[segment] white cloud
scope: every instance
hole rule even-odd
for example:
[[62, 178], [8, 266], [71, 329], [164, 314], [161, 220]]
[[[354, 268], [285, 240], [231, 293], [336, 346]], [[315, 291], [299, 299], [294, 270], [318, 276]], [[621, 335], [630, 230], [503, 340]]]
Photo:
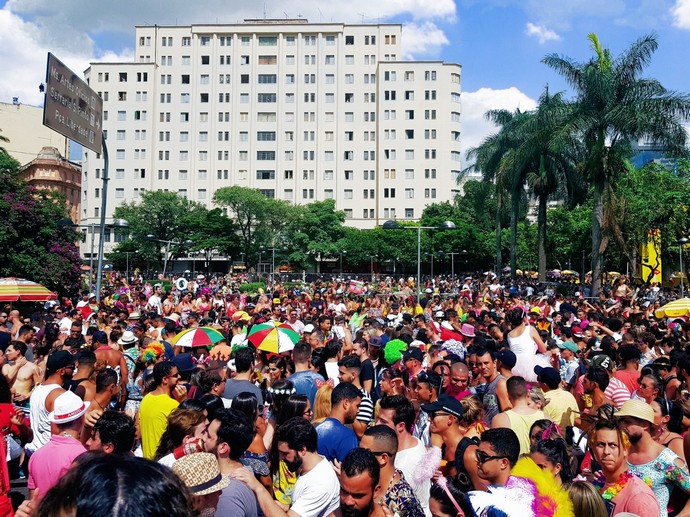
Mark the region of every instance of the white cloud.
[[676, 0], [675, 4], [671, 10], [671, 12], [673, 19], [673, 24], [677, 27], [684, 29], [690, 29], [690, 0]]
[[421, 24], [413, 23], [405, 24], [403, 28], [402, 43], [403, 59], [410, 59], [419, 58], [420, 55], [434, 57], [438, 55], [442, 46], [447, 45], [449, 42], [443, 31], [430, 21], [427, 21]]
[[555, 32], [543, 26], [541, 26], [528, 22], [526, 25], [525, 31], [528, 36], [537, 38], [540, 44], [544, 44], [548, 41], [560, 41], [561, 37]]
[[477, 146], [488, 136], [496, 132], [497, 128], [484, 117], [486, 111], [494, 109], [504, 109], [512, 111], [518, 108], [524, 111], [533, 110], [538, 103], [515, 87], [504, 89], [481, 88], [474, 92], [462, 92], [462, 143], [463, 155], [469, 149]]

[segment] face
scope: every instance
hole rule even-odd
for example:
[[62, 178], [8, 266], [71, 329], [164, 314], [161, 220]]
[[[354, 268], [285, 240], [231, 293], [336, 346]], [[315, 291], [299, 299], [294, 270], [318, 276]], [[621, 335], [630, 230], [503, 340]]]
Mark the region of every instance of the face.
[[442, 385], [444, 389], [449, 385], [450, 381], [450, 373], [451, 371], [449, 366], [443, 364], [438, 366], [434, 366], [433, 371], [438, 374], [442, 376]]
[[490, 482], [496, 481], [509, 465], [507, 458], [499, 458], [492, 446], [486, 442], [481, 442], [476, 451], [476, 457], [478, 473], [479, 477]]
[[354, 476], [350, 477], [343, 473], [340, 482], [340, 506], [343, 517], [368, 517], [372, 508], [374, 497], [374, 492], [376, 487], [372, 486], [372, 479], [368, 472], [363, 472]]
[[269, 373], [271, 381], [273, 381], [277, 380], [281, 378], [282, 372], [280, 368], [279, 369], [276, 363], [270, 363], [269, 366]]
[[359, 408], [361, 402], [361, 398], [357, 398], [356, 400], [350, 401], [347, 410], [345, 414], [345, 424], [351, 424], [355, 421]]
[[531, 431], [530, 436], [530, 446], [531, 446], [535, 445], [539, 440], [540, 442], [543, 432], [542, 428], [536, 427]]
[[647, 400], [655, 398], [659, 390], [655, 386], [654, 379], [647, 377], [643, 377], [640, 382], [640, 386], [638, 389], [638, 396]]
[[338, 377], [340, 382], [346, 382], [351, 383], [355, 380], [355, 375], [353, 371], [347, 369], [343, 366], [339, 367], [339, 373]]
[[87, 450], [91, 451], [108, 452], [112, 452], [112, 446], [108, 445], [104, 445], [101, 441], [99, 431], [94, 431], [91, 435], [86, 444]]
[[9, 345], [6, 350], [6, 355], [8, 360], [13, 361], [17, 360], [20, 356], [19, 352], [15, 349], [13, 345]]
[[482, 356], [477, 356], [477, 366], [481, 375], [490, 380], [495, 374], [496, 370], [496, 363], [491, 357], [490, 353], [487, 353]]
[[220, 420], [215, 419], [210, 422], [206, 421], [199, 425], [195, 428], [194, 437], [203, 439], [204, 443], [204, 451], [216, 454], [218, 446], [218, 436], [217, 432], [220, 427]]
[[466, 390], [468, 386], [469, 382], [469, 372], [451, 371], [449, 383], [460, 393]]
[[639, 442], [647, 431], [650, 425], [648, 422], [634, 417], [626, 416], [618, 419], [622, 429], [627, 434], [631, 444], [635, 444]]
[[441, 411], [429, 413], [428, 414], [430, 422], [430, 432], [435, 433], [441, 434], [453, 425], [454, 417], [448, 413]]
[[542, 470], [547, 471], [552, 473], [554, 477], [558, 477], [561, 470], [561, 465], [552, 463], [545, 455], [539, 452], [530, 452], [530, 457]]
[[430, 388], [428, 382], [418, 382], [415, 387], [414, 390], [417, 400], [421, 403], [427, 403], [432, 401], [433, 392]]
[[591, 446], [596, 460], [602, 467], [604, 471], [613, 472], [617, 471], [624, 463], [627, 457], [627, 453], [622, 444], [616, 431], [607, 429], [603, 429], [596, 432], [592, 440]]
[[364, 353], [363, 344], [358, 342], [354, 342], [352, 346], [352, 351], [354, 355], [361, 358]]
[[294, 473], [298, 472], [302, 465], [303, 461], [302, 457], [298, 452], [294, 450], [289, 448], [287, 442], [278, 442], [278, 451], [280, 460], [284, 461], [289, 471]]
[[307, 404], [303, 413], [302, 414], [303, 418], [304, 418], [309, 421], [311, 421], [313, 416], [313, 410], [309, 400], [307, 400]]
[[170, 374], [164, 378], [168, 380], [168, 385], [171, 389], [175, 387], [179, 381], [180, 375], [177, 368], [173, 367]]
[[396, 430], [396, 426], [394, 422], [395, 416], [395, 410], [391, 409], [380, 409], [378, 417], [376, 421], [376, 425], [385, 425], [394, 430]]

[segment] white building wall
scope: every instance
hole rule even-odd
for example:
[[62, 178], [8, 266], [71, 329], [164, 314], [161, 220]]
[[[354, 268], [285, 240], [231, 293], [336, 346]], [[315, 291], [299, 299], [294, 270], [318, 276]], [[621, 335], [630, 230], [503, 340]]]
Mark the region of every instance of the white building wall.
[[[110, 166], [108, 216], [120, 202], [135, 200], [143, 188], [177, 192], [211, 207], [215, 190], [232, 185], [261, 189], [266, 195], [300, 204], [334, 197], [338, 208], [347, 211], [347, 224], [368, 229], [393, 216], [402, 219], [419, 219], [426, 203], [451, 200], [451, 170], [459, 170], [460, 164], [451, 160], [451, 151], [460, 152], [459, 123], [451, 118], [451, 111], [459, 115], [460, 67], [439, 62], [401, 62], [401, 25], [308, 24], [302, 20], [257, 20], [234, 25], [197, 25], [182, 27], [136, 27], [136, 63], [93, 63], [86, 73], [92, 87], [103, 95]], [[84, 152], [85, 196], [82, 211], [84, 225], [94, 222], [101, 200], [96, 197], [103, 160], [91, 152]], [[383, 139], [382, 129], [396, 130], [396, 159], [383, 157], [384, 151], [392, 148]], [[436, 90], [436, 101], [423, 101], [424, 90]], [[423, 120], [424, 109], [436, 109], [437, 119]], [[411, 127], [416, 131], [414, 141], [405, 141], [405, 129]], [[436, 130], [436, 140], [424, 140], [424, 129]], [[436, 159], [423, 160], [425, 149], [436, 149]], [[416, 111], [414, 121], [404, 119], [408, 105]], [[384, 120], [386, 110], [397, 110], [396, 120]], [[396, 90], [396, 101], [384, 101], [385, 92]], [[424, 178], [424, 169], [436, 167], [436, 177]], [[414, 167], [414, 179], [405, 180], [405, 168]], [[395, 72], [397, 82], [383, 82], [383, 76]], [[395, 188], [395, 198], [384, 198], [385, 188]], [[396, 177], [383, 177], [383, 170], [396, 168]], [[414, 160], [405, 160], [405, 149], [414, 148]], [[405, 101], [404, 93], [413, 90], [415, 101]], [[414, 197], [405, 198], [405, 188], [414, 188]], [[424, 80], [425, 73], [434, 71], [436, 80]], [[406, 71], [413, 71], [414, 80], [404, 81]], [[144, 73], [148, 74], [146, 82], [136, 80]]]

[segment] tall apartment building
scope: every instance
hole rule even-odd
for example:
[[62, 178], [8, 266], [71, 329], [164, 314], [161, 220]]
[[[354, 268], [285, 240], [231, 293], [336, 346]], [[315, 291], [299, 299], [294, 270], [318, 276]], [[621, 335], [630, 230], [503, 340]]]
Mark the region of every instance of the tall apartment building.
[[[337, 208], [345, 211], [348, 225], [369, 229], [388, 219], [417, 220], [428, 203], [450, 200], [460, 168], [460, 65], [434, 61], [401, 61], [402, 26], [389, 24], [372, 25], [319, 24], [298, 20], [250, 20], [234, 25], [142, 26], [136, 28], [136, 63], [93, 63], [84, 75], [104, 101], [103, 127], [106, 132], [110, 158], [108, 204], [109, 216], [119, 203], [137, 199], [142, 191], [154, 189], [171, 191], [211, 206], [215, 190], [234, 185], [260, 189], [264, 196], [302, 203], [335, 198]], [[85, 150], [82, 215], [83, 225], [98, 221], [103, 158]]]

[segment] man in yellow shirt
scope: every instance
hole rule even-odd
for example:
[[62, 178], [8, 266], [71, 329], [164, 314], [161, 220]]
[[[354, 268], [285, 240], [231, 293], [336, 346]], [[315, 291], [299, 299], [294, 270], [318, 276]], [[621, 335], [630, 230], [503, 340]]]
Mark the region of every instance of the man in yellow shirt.
[[559, 372], [555, 368], [535, 366], [534, 370], [537, 375], [539, 385], [543, 392], [547, 402], [543, 410], [548, 418], [560, 426], [564, 433], [567, 427], [573, 426], [576, 413], [579, 411], [576, 399], [571, 393], [562, 389], [561, 384], [561, 378]]
[[180, 375], [176, 366], [171, 361], [164, 361], [155, 365], [153, 369], [154, 389], [143, 398], [139, 411], [140, 428], [143, 456], [148, 459], [153, 459], [161, 438], [167, 426], [168, 415], [187, 397], [187, 389], [179, 383]]

